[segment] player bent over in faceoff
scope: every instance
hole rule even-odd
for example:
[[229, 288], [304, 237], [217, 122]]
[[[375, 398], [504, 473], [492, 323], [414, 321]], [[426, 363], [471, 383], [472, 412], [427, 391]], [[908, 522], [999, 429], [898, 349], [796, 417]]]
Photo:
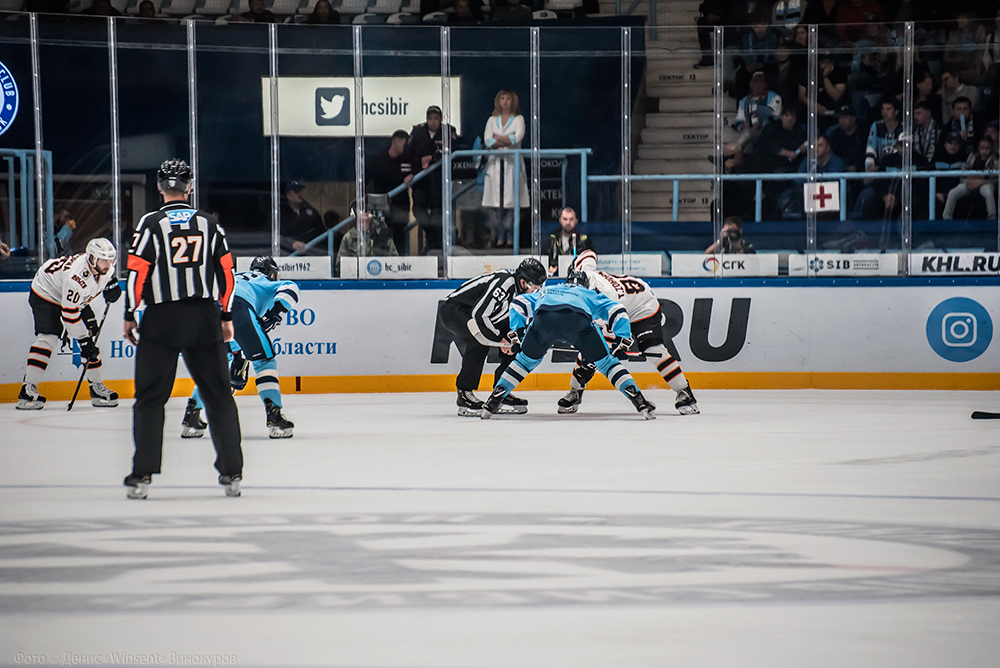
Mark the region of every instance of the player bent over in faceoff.
[[616, 389], [622, 392], [646, 419], [654, 419], [655, 406], [643, 396], [632, 377], [611, 352], [594, 323], [595, 318], [606, 321], [616, 336], [616, 349], [627, 349], [632, 343], [626, 311], [622, 305], [601, 294], [590, 291], [586, 274], [574, 270], [570, 272], [565, 284], [548, 288], [543, 292], [522, 295], [514, 299], [510, 312], [510, 322], [515, 331], [527, 326], [527, 331], [521, 339], [520, 351], [498, 381], [481, 414], [482, 419], [488, 419], [498, 412], [503, 398], [540, 364], [549, 347], [558, 341], [568, 342], [609, 379]]
[[[665, 346], [662, 332], [663, 316], [659, 303], [648, 284], [636, 277], [612, 275], [598, 270], [596, 254], [589, 250], [580, 255], [573, 266], [587, 275], [590, 288], [622, 304], [626, 309], [631, 325], [631, 332], [639, 350], [656, 368], [672, 390], [676, 392], [675, 407], [680, 413], [686, 415], [699, 413], [695, 397], [677, 361]], [[586, 363], [582, 356], [578, 356], [571, 380], [571, 390], [558, 403], [558, 412], [563, 414], [576, 412], [582, 400], [583, 392], [596, 370], [594, 365]]]
[[30, 347], [23, 382], [16, 407], [20, 410], [41, 410], [47, 399], [39, 394], [38, 386], [46, 370], [52, 354], [64, 332], [79, 343], [82, 362], [87, 365], [87, 376], [93, 406], [114, 407], [118, 405], [118, 394], [103, 385], [102, 363], [97, 342], [99, 325], [89, 302], [102, 292], [106, 303], [114, 303], [123, 293], [112, 272], [117, 254], [113, 244], [105, 238], [95, 238], [88, 243], [85, 253], [49, 260], [40, 267], [32, 282], [28, 302], [32, 309], [36, 338]]
[[[248, 367], [252, 363], [255, 370], [257, 391], [265, 406], [269, 438], [292, 438], [294, 424], [283, 415], [277, 363], [269, 334], [281, 321], [282, 314], [297, 305], [299, 294], [298, 285], [288, 280], [278, 281], [278, 266], [272, 257], [260, 256], [253, 259], [249, 271], [236, 274], [233, 305], [234, 340], [230, 342], [229, 358], [231, 382], [234, 390], [242, 390], [248, 382]], [[188, 403], [182, 426], [182, 438], [202, 437], [207, 425], [201, 417], [202, 402], [197, 387]]]
[[[466, 282], [448, 296], [439, 310], [441, 322], [454, 336], [456, 345], [462, 357], [462, 367], [456, 379], [458, 416], [475, 417], [480, 416], [484, 403], [473, 393], [479, 384], [490, 347], [500, 347], [500, 363], [494, 375], [495, 383], [514, 358], [510, 348], [511, 342], [504, 337], [511, 329], [508, 318], [511, 302], [516, 295], [535, 292], [545, 283], [547, 273], [541, 262], [534, 258], [525, 258], [514, 271], [504, 270], [482, 275]], [[527, 401], [508, 393], [503, 400], [503, 412], [527, 413]]]

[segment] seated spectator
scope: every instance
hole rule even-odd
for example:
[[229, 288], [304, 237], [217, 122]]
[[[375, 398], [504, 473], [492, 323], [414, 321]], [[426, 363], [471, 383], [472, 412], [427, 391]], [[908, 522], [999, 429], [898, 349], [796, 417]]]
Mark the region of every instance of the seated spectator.
[[6, 261], [10, 256], [10, 249], [8, 245], [1, 240], [0, 241], [0, 261]]
[[[738, 215], [746, 211], [746, 202], [752, 202], [755, 196], [755, 186], [753, 181], [745, 180], [723, 180], [722, 185], [722, 217]], [[750, 166], [746, 165], [743, 154], [737, 144], [735, 142], [724, 145], [723, 150], [723, 173], [730, 174], [753, 173], [757, 170]], [[717, 198], [712, 201], [713, 210], [718, 209], [719, 203]]]
[[810, 0], [807, 4], [801, 18], [800, 25], [818, 25], [819, 47], [826, 48], [837, 46], [838, 42], [836, 27], [836, 12], [842, 0]]
[[924, 68], [922, 72], [915, 76], [915, 81], [913, 101], [914, 109], [920, 102], [926, 102], [929, 106], [933, 118], [939, 126], [942, 122], [942, 100], [936, 89], [933, 75], [928, 69]]
[[793, 107], [783, 107], [780, 117], [780, 123], [770, 123], [761, 132], [758, 152], [759, 164], [764, 172], [795, 172], [806, 150], [806, 134], [804, 130], [797, 122], [797, 110]]
[[[824, 133], [829, 127], [833, 125], [836, 112], [849, 98], [847, 91], [848, 85], [848, 75], [844, 70], [835, 66], [833, 55], [826, 53], [821, 53], [818, 58], [818, 80], [816, 106], [816, 112], [819, 116], [818, 122], [819, 132]], [[804, 80], [799, 82], [798, 89], [798, 100], [805, 107], [808, 103], [808, 87]]]
[[[943, 214], [944, 219], [953, 219], [956, 206], [959, 200], [967, 195], [978, 194], [985, 202], [988, 219], [997, 219], [996, 178], [969, 176], [948, 192]], [[964, 169], [971, 171], [988, 171], [997, 169], [998, 160], [995, 147], [991, 139], [985, 136], [978, 141], [978, 151], [969, 155], [964, 165]]]
[[[820, 174], [827, 173], [842, 173], [848, 171], [846, 165], [843, 160], [832, 151], [829, 139], [823, 135], [819, 135], [816, 140], [816, 173]], [[808, 173], [808, 160], [803, 160], [798, 169], [799, 173]]]
[[836, 11], [837, 35], [842, 46], [852, 46], [860, 39], [866, 35], [865, 26], [870, 16], [874, 15], [879, 22], [883, 21], [885, 17], [881, 4], [876, 0], [847, 0], [846, 2], [842, 2]]
[[756, 254], [755, 247], [743, 237], [742, 219], [738, 216], [731, 216], [724, 219], [724, 224], [719, 239], [705, 250], [705, 254]]
[[994, 148], [1000, 147], [1000, 120], [993, 120], [986, 124], [984, 129], [983, 136], [988, 137], [993, 143]]
[[85, 15], [115, 17], [121, 16], [121, 12], [114, 8], [109, 0], [93, 0], [91, 6], [82, 13]]
[[867, 134], [859, 125], [853, 108], [847, 105], [843, 105], [837, 110], [838, 123], [827, 131], [826, 135], [830, 141], [832, 151], [844, 160], [847, 170], [852, 172], [865, 171], [865, 155], [867, 144]]
[[778, 33], [767, 24], [767, 20], [759, 14], [753, 20], [749, 29], [745, 29], [741, 36], [741, 50], [738, 58], [740, 66], [735, 73], [734, 92], [737, 98], [745, 96], [749, 90], [749, 81], [754, 73], [772, 69], [777, 65], [777, 48], [779, 41]]
[[393, 240], [391, 231], [383, 218], [372, 211], [363, 211], [358, 215], [356, 202], [350, 205], [350, 215], [356, 216], [357, 224], [349, 227], [341, 241], [336, 257], [336, 267], [339, 272], [342, 258], [351, 258], [359, 256], [360, 241], [359, 228], [364, 235], [365, 243], [365, 256], [385, 257], [399, 255]]
[[757, 72], [751, 77], [749, 94], [739, 101], [736, 119], [731, 127], [740, 133], [737, 143], [741, 151], [745, 149], [749, 143], [756, 143], [764, 126], [780, 116], [782, 109], [782, 99], [775, 92], [767, 90], [766, 78], [763, 72]]
[[532, 17], [532, 9], [520, 3], [519, 0], [497, 0], [496, 5], [491, 12], [490, 22], [497, 23], [526, 23], [531, 21]]
[[933, 117], [933, 108], [927, 100], [916, 103], [913, 112], [913, 125], [914, 147], [915, 154], [919, 154], [928, 164], [933, 164], [939, 138], [940, 128], [937, 122]]
[[329, 0], [318, 0], [307, 21], [308, 24], [320, 24], [324, 25], [337, 24], [341, 23], [341, 16], [333, 7]]
[[960, 70], [955, 67], [944, 67], [941, 74], [941, 88], [939, 92], [942, 99], [942, 119], [951, 118], [953, 111], [953, 102], [960, 97], [966, 97], [969, 101], [974, 112], [979, 106], [980, 95], [978, 87], [964, 83], [961, 79]]
[[[933, 169], [939, 171], [948, 171], [964, 169], [965, 162], [969, 154], [964, 149], [965, 143], [957, 132], [946, 135], [941, 147], [936, 153]], [[944, 208], [949, 191], [958, 185], [960, 181], [958, 177], [938, 177], [936, 181], [935, 196], [938, 208]]]
[[899, 120], [899, 101], [892, 97], [884, 97], [881, 102], [880, 107], [882, 119], [872, 125], [867, 142], [865, 165], [866, 172], [885, 171], [887, 159], [897, 153], [897, 142], [902, 130]]
[[[306, 243], [326, 231], [321, 215], [310, 203], [305, 200], [303, 193], [305, 186], [300, 180], [293, 179], [284, 186], [284, 195], [280, 215], [280, 228], [286, 250], [289, 246], [294, 251], [304, 251]], [[317, 252], [321, 252], [324, 248], [317, 248]]]
[[972, 85], [980, 85], [985, 82], [987, 69], [984, 63], [987, 34], [985, 27], [973, 21], [973, 15], [967, 11], [963, 11], [956, 17], [956, 28], [949, 31], [945, 46], [943, 62], [946, 67], [959, 72], [962, 80]]
[[66, 207], [61, 207], [55, 214], [53, 218], [56, 250], [57, 254], [61, 256], [70, 255], [73, 253], [73, 247], [72, 240], [77, 227], [77, 223], [71, 212]]
[[971, 153], [974, 146], [975, 135], [971, 101], [965, 97], [956, 97], [952, 104], [952, 112], [951, 116], [944, 126], [944, 132], [947, 134], [956, 133], [960, 135], [965, 145], [966, 152]]
[[151, 0], [142, 0], [138, 7], [138, 17], [144, 19], [151, 19], [156, 18], [156, 8]]
[[[791, 42], [784, 40], [778, 45], [776, 67], [765, 73], [767, 80], [767, 89], [772, 91], [780, 97], [783, 104], [793, 104], [799, 102], [799, 92], [803, 82], [807, 80], [806, 70], [800, 67], [791, 57], [793, 47]], [[805, 106], [800, 104], [799, 114], [804, 117]]]
[[850, 85], [854, 91], [863, 91], [868, 94], [893, 94], [902, 90], [901, 81], [898, 75], [902, 65], [899, 50], [902, 45], [896, 40], [891, 39], [888, 29], [875, 14], [869, 14], [864, 29], [864, 34], [856, 41], [853, 61], [851, 65]]
[[580, 233], [577, 228], [578, 218], [575, 209], [568, 206], [562, 208], [559, 213], [559, 221], [560, 228], [549, 237], [544, 250], [548, 257], [548, 269], [549, 275], [558, 275], [558, 256], [563, 255], [569, 255], [576, 256], [586, 250], [593, 250], [593, 245], [588, 236]]
[[275, 23], [276, 19], [275, 15], [265, 8], [265, 0], [249, 0], [249, 7], [248, 11], [238, 15], [244, 22], [259, 23]]
[[474, 8], [470, 0], [454, 0], [453, 12], [449, 17], [448, 22], [452, 24], [468, 25], [480, 23], [483, 19], [481, 11], [482, 5], [478, 1]]

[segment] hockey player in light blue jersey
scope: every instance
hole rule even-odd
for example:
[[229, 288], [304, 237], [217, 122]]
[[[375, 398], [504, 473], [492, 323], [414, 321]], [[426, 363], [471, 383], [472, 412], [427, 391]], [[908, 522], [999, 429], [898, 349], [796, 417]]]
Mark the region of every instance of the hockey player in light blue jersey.
[[481, 417], [487, 420], [499, 411], [503, 398], [540, 364], [549, 347], [558, 341], [565, 341], [574, 346], [586, 360], [593, 363], [633, 404], [646, 419], [654, 419], [655, 406], [642, 395], [632, 377], [609, 349], [594, 323], [595, 319], [606, 320], [616, 336], [615, 350], [626, 350], [632, 343], [630, 325], [626, 310], [621, 304], [588, 289], [588, 278], [583, 272], [571, 271], [564, 284], [546, 288], [542, 292], [521, 294], [514, 299], [509, 312], [510, 326], [515, 333], [527, 327], [523, 336], [519, 337], [521, 350], [496, 384], [490, 399], [486, 402]]
[[[248, 381], [248, 367], [252, 362], [256, 376], [256, 387], [265, 407], [270, 438], [292, 438], [294, 424], [283, 415], [278, 373], [275, 352], [268, 333], [281, 322], [282, 314], [292, 309], [298, 303], [299, 289], [293, 281], [278, 279], [278, 266], [272, 257], [261, 256], [254, 259], [249, 271], [236, 274], [233, 305], [234, 340], [230, 342], [230, 373], [234, 390], [243, 389]], [[196, 387], [182, 422], [182, 438], [202, 437], [207, 426], [201, 418], [202, 403]]]

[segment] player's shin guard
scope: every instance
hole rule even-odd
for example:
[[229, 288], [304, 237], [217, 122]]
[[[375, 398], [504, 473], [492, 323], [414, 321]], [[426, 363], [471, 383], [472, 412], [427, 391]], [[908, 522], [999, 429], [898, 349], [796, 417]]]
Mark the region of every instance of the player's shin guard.
[[678, 361], [674, 358], [663, 344], [657, 344], [642, 352], [656, 365], [657, 370], [667, 383], [671, 389], [677, 392], [689, 386], [689, 384], [680, 367]]
[[59, 337], [51, 334], [39, 334], [29, 349], [24, 380], [25, 384], [37, 386], [41, 381], [51, 359], [52, 353], [59, 341]]
[[269, 401], [277, 407], [281, 408], [282, 404], [277, 363], [274, 358], [267, 360], [262, 360], [253, 362], [256, 375], [256, 386], [258, 394], [263, 402]]
[[583, 391], [596, 372], [596, 365], [585, 361], [582, 356], [578, 355], [575, 367], [572, 373], [571, 384], [571, 388]]

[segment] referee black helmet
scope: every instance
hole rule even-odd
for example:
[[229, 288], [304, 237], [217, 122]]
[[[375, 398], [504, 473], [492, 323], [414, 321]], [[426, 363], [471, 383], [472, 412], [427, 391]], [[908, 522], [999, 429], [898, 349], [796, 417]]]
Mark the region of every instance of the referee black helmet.
[[159, 189], [181, 192], [185, 192], [193, 177], [191, 169], [185, 161], [177, 158], [173, 158], [167, 160], [162, 163], [157, 173], [157, 185]]
[[520, 285], [520, 280], [524, 280], [528, 284], [535, 286], [542, 286], [546, 279], [547, 273], [540, 261], [534, 258], [527, 258], [519, 264], [514, 273], [516, 279], [518, 279], [518, 291], [521, 292]]

